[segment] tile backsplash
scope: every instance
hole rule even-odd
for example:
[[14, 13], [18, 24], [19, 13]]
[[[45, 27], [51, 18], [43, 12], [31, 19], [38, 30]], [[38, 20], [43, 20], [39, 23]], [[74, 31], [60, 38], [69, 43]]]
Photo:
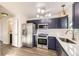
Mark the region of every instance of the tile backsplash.
[[79, 43], [79, 29], [74, 29], [74, 36], [77, 42], [78, 41]]
[[65, 34], [65, 32], [69, 29], [39, 29], [38, 28], [37, 33], [42, 33], [47, 34], [47, 32], [49, 36], [53, 36], [57, 37], [57, 36], [61, 37], [70, 38], [71, 40], [72, 36], [72, 32], [70, 31], [69, 33]]

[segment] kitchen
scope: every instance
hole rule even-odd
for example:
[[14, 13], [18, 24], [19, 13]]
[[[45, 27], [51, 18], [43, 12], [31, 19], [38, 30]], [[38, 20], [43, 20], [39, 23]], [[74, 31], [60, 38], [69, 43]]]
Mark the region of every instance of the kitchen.
[[[12, 43], [10, 45], [15, 48], [17, 48], [14, 50], [19, 49], [25, 47], [26, 51], [29, 47], [29, 49], [35, 48], [38, 49], [38, 48], [40, 49], [51, 50], [55, 52], [57, 54], [54, 56], [77, 56], [79, 55], [78, 51], [79, 47], [78, 49], [79, 43], [78, 37], [79, 35], [78, 31], [79, 33], [78, 27], [79, 29], [78, 23], [79, 25], [78, 18], [78, 7], [79, 3], [75, 2], [73, 3], [69, 2], [65, 2], [61, 3], [61, 2], [56, 3], [58, 2], [40, 3], [34, 3], [30, 2], [32, 3], [2, 3], [0, 4], [6, 8], [7, 9], [11, 11], [9, 12], [14, 12], [13, 16], [13, 18], [11, 15], [10, 19], [11, 19], [13, 23], [12, 28]], [[21, 8], [17, 8], [18, 5]], [[6, 55], [8, 55], [9, 51], [8, 52]], [[26, 14], [24, 11], [26, 10]], [[31, 8], [28, 7], [29, 5]], [[36, 8], [36, 9], [33, 8], [37, 7]], [[15, 14], [16, 14], [16, 16], [14, 16]], [[9, 56], [11, 54], [10, 52]], [[25, 9], [26, 6], [27, 8]], [[28, 17], [25, 16], [27, 15]], [[8, 40], [6, 41], [8, 42]], [[6, 43], [8, 44], [10, 43]], [[11, 7], [12, 6], [14, 7]], [[12, 10], [13, 9], [15, 10]], [[21, 11], [18, 11], [19, 10]], [[52, 53], [53, 55], [53, 52]]]

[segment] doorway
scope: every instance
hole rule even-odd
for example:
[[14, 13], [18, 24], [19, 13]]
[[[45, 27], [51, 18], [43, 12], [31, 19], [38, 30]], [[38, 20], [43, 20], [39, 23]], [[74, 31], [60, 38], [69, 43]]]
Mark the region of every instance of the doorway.
[[9, 44], [12, 45], [12, 35], [13, 37], [12, 32], [12, 27], [13, 21], [12, 23], [12, 18], [11, 18], [9, 19], [8, 20], [8, 27], [9, 39]]

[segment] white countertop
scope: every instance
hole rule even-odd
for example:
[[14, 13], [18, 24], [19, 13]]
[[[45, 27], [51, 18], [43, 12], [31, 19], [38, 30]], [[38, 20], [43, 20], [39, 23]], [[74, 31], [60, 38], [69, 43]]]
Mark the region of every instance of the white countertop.
[[58, 40], [60, 44], [68, 55], [71, 56], [79, 56], [79, 44], [74, 44], [63, 42], [58, 38], [56, 39]]

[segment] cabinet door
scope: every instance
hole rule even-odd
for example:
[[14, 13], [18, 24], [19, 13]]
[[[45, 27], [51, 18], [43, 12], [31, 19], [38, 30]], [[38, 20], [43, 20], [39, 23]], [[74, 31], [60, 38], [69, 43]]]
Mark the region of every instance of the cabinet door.
[[40, 24], [48, 24], [50, 20], [51, 19], [41, 19], [40, 22]]
[[58, 18], [57, 28], [67, 29], [68, 27], [68, 17], [66, 16], [67, 17], [63, 17], [59, 19]]
[[79, 2], [77, 2], [73, 4], [73, 28], [79, 28]]
[[57, 55], [60, 56], [61, 54], [61, 48], [59, 43], [56, 39], [56, 47]]
[[38, 46], [36, 44], [36, 38], [34, 34], [33, 37], [33, 47], [34, 47]]
[[54, 37], [48, 37], [48, 49], [56, 50], [56, 38]]
[[57, 19], [51, 19], [51, 22], [48, 23], [48, 27], [49, 29], [53, 28], [57, 28], [57, 21], [58, 23]]
[[56, 47], [57, 55], [60, 56], [69, 56], [67, 54], [58, 41], [56, 39]]
[[62, 48], [61, 52], [61, 56], [68, 56]]

